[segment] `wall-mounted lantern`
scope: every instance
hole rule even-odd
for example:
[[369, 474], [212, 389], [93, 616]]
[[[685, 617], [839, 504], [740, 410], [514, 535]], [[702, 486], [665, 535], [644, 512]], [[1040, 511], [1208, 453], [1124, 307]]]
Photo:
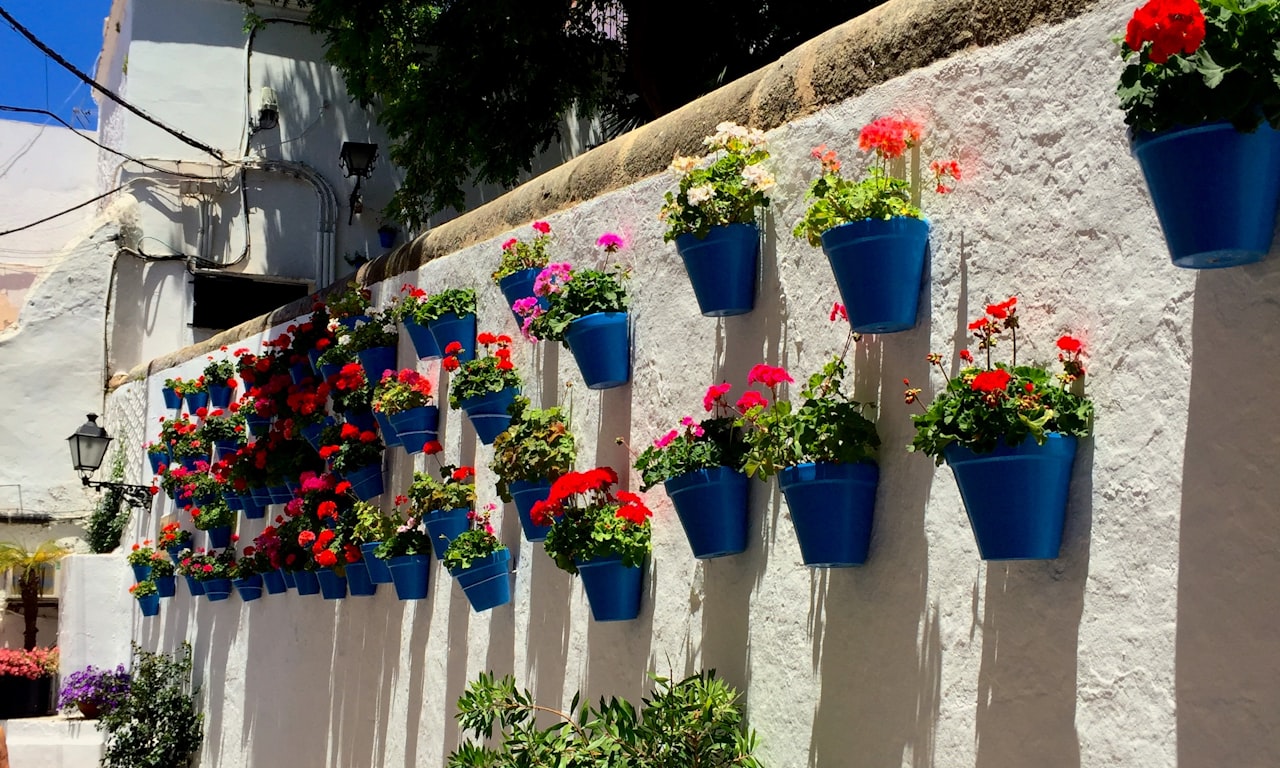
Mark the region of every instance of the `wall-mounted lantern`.
[[354, 176], [358, 179], [349, 199], [349, 206], [350, 212], [348, 224], [353, 224], [354, 215], [363, 211], [363, 203], [360, 193], [362, 179], [368, 178], [372, 171], [377, 159], [378, 144], [344, 141], [340, 153], [340, 165], [348, 178]]
[[84, 485], [99, 491], [103, 488], [119, 491], [132, 506], [149, 508], [151, 494], [151, 487], [114, 482], [91, 481], [90, 477], [101, 465], [112, 439], [104, 428], [96, 423], [97, 414], [87, 414], [88, 421], [67, 438], [72, 458], [73, 468], [80, 475]]

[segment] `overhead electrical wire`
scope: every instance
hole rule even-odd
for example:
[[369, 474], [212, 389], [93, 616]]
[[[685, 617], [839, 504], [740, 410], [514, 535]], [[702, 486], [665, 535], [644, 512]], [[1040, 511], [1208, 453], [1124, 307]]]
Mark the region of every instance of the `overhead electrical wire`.
[[105, 198], [125, 188], [128, 184], [126, 183], [116, 187], [91, 199], [54, 214], [45, 217], [37, 221], [18, 227], [7, 230], [0, 231], [0, 237], [29, 229], [51, 220], [73, 212]]
[[188, 145], [212, 156], [223, 162], [228, 162], [221, 151], [178, 130], [171, 127], [131, 104], [115, 93], [81, 71], [51, 48], [45, 44], [12, 16], [4, 7], [0, 4], [0, 16], [16, 31], [47, 56], [94, 89], [132, 113], [163, 130]]

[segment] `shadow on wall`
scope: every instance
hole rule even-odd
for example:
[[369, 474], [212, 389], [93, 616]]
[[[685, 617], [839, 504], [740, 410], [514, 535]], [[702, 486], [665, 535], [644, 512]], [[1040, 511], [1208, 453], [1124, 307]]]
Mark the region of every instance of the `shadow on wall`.
[[1192, 335], [1193, 358], [1180, 513], [1176, 655], [1177, 754], [1179, 768], [1216, 768], [1227, 765], [1280, 765], [1280, 666], [1276, 659], [1276, 638], [1280, 633], [1280, 539], [1276, 499], [1280, 497], [1280, 477], [1275, 467], [1280, 451], [1280, 422], [1274, 412], [1275, 362], [1280, 355], [1280, 309], [1272, 297], [1280, 294], [1280, 262], [1274, 249], [1269, 260], [1252, 266], [1203, 272], [1197, 276]]

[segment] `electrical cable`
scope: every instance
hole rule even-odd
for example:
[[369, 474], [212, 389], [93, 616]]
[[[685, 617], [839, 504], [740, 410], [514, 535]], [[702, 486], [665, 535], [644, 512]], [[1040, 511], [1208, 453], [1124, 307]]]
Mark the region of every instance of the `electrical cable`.
[[151, 164], [103, 144], [77, 129], [55, 113], [43, 109], [19, 107], [0, 104], [0, 112], [6, 112], [36, 114], [43, 114], [55, 120], [80, 137], [106, 151], [149, 169], [184, 178], [215, 181], [222, 180], [222, 177], [212, 176], [204, 176], [165, 169]]
[[126, 183], [86, 201], [67, 209], [22, 226], [3, 231], [0, 231], [0, 237], [29, 229], [51, 220], [73, 212], [79, 209], [92, 204], [124, 189], [128, 184]]
[[226, 162], [226, 158], [221, 151], [163, 123], [137, 107], [131, 104], [81, 71], [51, 48], [45, 44], [12, 16], [4, 7], [0, 4], [0, 16], [16, 31], [47, 56], [97, 91], [139, 117], [156, 126], [188, 145], [211, 155], [221, 161]]

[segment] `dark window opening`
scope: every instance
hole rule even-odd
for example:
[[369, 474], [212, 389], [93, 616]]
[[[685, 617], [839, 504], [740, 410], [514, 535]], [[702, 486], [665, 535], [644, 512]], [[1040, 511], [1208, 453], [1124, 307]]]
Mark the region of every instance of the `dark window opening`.
[[260, 276], [246, 276], [226, 274], [197, 273], [193, 276], [194, 300], [192, 327], [215, 331], [225, 330], [262, 315], [306, 296], [311, 292], [307, 282], [287, 282], [264, 279]]

